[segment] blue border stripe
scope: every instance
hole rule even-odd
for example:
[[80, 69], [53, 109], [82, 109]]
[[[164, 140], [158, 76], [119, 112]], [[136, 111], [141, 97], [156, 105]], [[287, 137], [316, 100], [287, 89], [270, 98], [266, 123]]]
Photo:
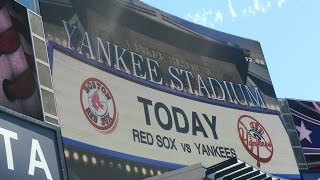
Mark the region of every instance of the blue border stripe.
[[106, 149], [88, 144], [77, 141], [69, 138], [63, 137], [63, 144], [72, 146], [80, 148], [84, 150], [90, 151], [96, 153], [109, 156], [116, 157], [137, 162], [153, 165], [158, 166], [170, 168], [174, 169], [178, 169], [186, 166], [187, 165], [183, 165], [174, 163], [170, 163], [162, 161], [151, 159], [141, 157], [127, 154], [111, 150]]
[[271, 174], [274, 176], [278, 177], [292, 180], [297, 179], [295, 180], [300, 180], [301, 178], [300, 174]]

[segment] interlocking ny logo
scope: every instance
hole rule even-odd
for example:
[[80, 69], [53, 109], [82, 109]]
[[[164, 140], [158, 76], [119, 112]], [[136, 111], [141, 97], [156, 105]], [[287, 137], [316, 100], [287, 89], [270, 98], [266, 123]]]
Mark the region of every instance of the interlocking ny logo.
[[269, 135], [265, 129], [257, 120], [250, 116], [246, 115], [243, 115], [239, 117], [238, 122], [238, 129], [239, 137], [243, 145], [250, 155], [256, 160], [257, 160], [257, 167], [261, 167], [261, 163], [265, 163], [269, 162], [272, 158], [273, 154], [273, 145]]

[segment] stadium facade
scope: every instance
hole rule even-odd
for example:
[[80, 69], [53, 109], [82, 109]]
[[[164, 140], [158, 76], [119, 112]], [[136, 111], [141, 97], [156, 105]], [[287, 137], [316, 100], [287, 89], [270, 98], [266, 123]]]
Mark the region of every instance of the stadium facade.
[[[305, 117], [288, 100], [281, 100], [279, 105], [259, 42], [206, 28], [181, 19], [135, 0], [82, 1], [78, 0], [41, 0], [25, 1], [1, 0], [0, 7], [0, 136], [0, 158], [4, 163], [0, 164], [0, 179], [76, 179], [142, 179], [163, 174], [167, 176], [166, 172], [174, 173], [178, 168], [184, 171], [196, 167], [198, 173], [210, 179], [220, 172], [214, 172], [215, 165], [245, 166], [246, 178], [252, 173], [265, 178], [277, 177], [285, 179], [299, 179], [304, 176], [317, 174], [316, 140], [310, 139], [309, 122], [288, 121], [289, 115], [315, 120], [319, 120], [319, 116]], [[319, 103], [312, 103], [317, 105], [312, 112], [318, 112]], [[232, 177], [227, 166], [228, 178]], [[306, 141], [315, 143], [310, 145]]]

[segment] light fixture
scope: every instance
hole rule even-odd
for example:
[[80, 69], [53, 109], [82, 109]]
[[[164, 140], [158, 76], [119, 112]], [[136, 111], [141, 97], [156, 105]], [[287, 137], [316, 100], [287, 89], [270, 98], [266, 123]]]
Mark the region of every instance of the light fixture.
[[70, 154], [68, 150], [66, 149], [65, 148], [64, 153], [65, 157], [68, 158], [70, 157]]
[[79, 158], [79, 156], [77, 152], [74, 152], [73, 155], [74, 160], [76, 160], [76, 162]]
[[131, 172], [131, 168], [130, 165], [127, 164], [125, 167], [126, 170], [129, 174]]
[[82, 157], [83, 162], [86, 163], [88, 162], [88, 158], [87, 155], [84, 154]]
[[142, 170], [142, 174], [145, 175], [147, 174], [147, 172], [145, 168], [143, 166]]
[[97, 163], [97, 161], [95, 157], [92, 157], [91, 160], [93, 165], [96, 165]]

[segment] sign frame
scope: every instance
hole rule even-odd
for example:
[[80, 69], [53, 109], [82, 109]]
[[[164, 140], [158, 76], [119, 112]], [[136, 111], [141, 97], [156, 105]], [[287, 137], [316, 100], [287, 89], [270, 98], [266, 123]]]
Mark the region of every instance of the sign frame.
[[[98, 69], [106, 72], [111, 73], [121, 78], [125, 79], [143, 86], [147, 87], [166, 93], [187, 99], [200, 102], [232, 109], [241, 110], [259, 113], [274, 115], [278, 116], [284, 129], [285, 129], [284, 119], [279, 111], [254, 107], [242, 106], [238, 104], [229, 103], [223, 102], [216, 100], [209, 100], [203, 97], [195, 96], [191, 94], [184, 93], [150, 82], [144, 80], [127, 74], [124, 72], [118, 71], [112, 68], [102, 65], [98, 62], [92, 61], [92, 60], [81, 55], [53, 41], [48, 40], [48, 54], [50, 66], [53, 70], [54, 63], [53, 54], [55, 50], [67, 55], [69, 55], [81, 62], [90, 66], [92, 66]], [[89, 144], [71, 139], [67, 137], [63, 137], [63, 142], [68, 145], [79, 147], [85, 150], [90, 150], [94, 152], [127, 159], [132, 161], [143, 162], [152, 165], [159, 165], [165, 167], [172, 168], [176, 169], [184, 167], [186, 165], [175, 163], [169, 162], [147, 158], [134, 155], [128, 154], [124, 152], [119, 152], [99, 147]], [[273, 174], [271, 175], [278, 176], [285, 178], [296, 179], [300, 179], [300, 174]]]

